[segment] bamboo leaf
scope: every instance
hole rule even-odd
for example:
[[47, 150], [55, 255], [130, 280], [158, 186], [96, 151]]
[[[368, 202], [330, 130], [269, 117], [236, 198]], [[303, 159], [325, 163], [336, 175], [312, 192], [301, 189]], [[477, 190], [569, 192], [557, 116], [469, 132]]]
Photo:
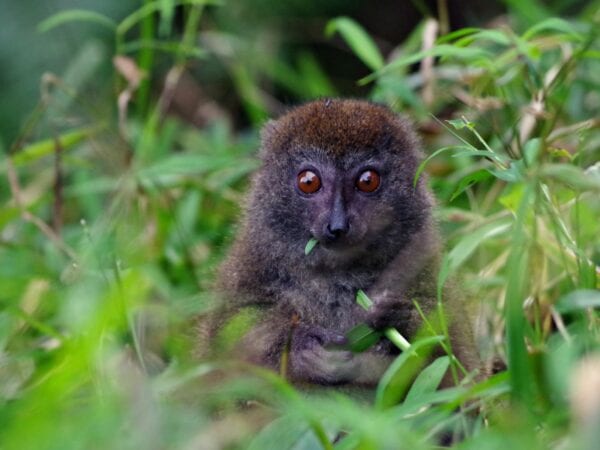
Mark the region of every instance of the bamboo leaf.
[[515, 183], [524, 180], [523, 169], [523, 163], [521, 159], [517, 161], [511, 161], [511, 162], [508, 168], [499, 168], [487, 169], [493, 176], [501, 180], [505, 181], [509, 183]]
[[351, 351], [358, 353], [362, 352], [374, 345], [381, 337], [382, 333], [374, 330], [365, 324], [359, 324], [346, 333], [346, 337], [348, 341], [348, 345]]
[[44, 33], [64, 24], [72, 22], [84, 22], [97, 24], [113, 31], [116, 30], [117, 26], [116, 22], [104, 15], [91, 10], [75, 9], [70, 9], [55, 14], [45, 19], [38, 24], [37, 31]]
[[305, 247], [304, 253], [306, 255], [310, 254], [315, 247], [318, 243], [318, 240], [314, 238], [310, 238]]
[[529, 275], [527, 270], [529, 257], [526, 230], [526, 220], [530, 212], [531, 204], [534, 199], [533, 185], [528, 184], [525, 188], [516, 215], [516, 221], [513, 227], [511, 250], [507, 264], [508, 272], [505, 297], [506, 342], [511, 388], [511, 393], [514, 399], [518, 399], [525, 406], [534, 406], [534, 376], [533, 371], [525, 343], [526, 324], [523, 309], [523, 304]]
[[[163, 10], [164, 6], [161, 2], [150, 2], [143, 5], [120, 22], [117, 27], [116, 31], [118, 35], [122, 36], [130, 29], [147, 16]], [[203, 5], [219, 5], [221, 0], [174, 0], [171, 6], [190, 5], [202, 6]]]
[[566, 313], [591, 308], [600, 308], [600, 291], [591, 289], [582, 289], [580, 290], [573, 291], [559, 299], [555, 306], [556, 310], [561, 313]]
[[465, 145], [454, 145], [452, 146], [444, 147], [437, 150], [429, 156], [423, 161], [421, 163], [418, 167], [415, 174], [413, 181], [413, 186], [416, 186], [421, 174], [430, 160], [441, 154], [449, 151], [461, 149], [469, 151], [474, 149]]
[[450, 197], [450, 202], [452, 201], [472, 185], [487, 179], [491, 177], [490, 173], [486, 170], [481, 169], [462, 178], [457, 185], [455, 189]]
[[100, 131], [103, 127], [94, 126], [82, 128], [63, 133], [54, 138], [44, 139], [31, 144], [23, 148], [13, 156], [13, 162], [16, 166], [23, 165], [54, 153], [58, 144], [61, 150], [65, 150], [73, 147], [84, 140]]
[[494, 222], [464, 236], [444, 258], [438, 276], [438, 299], [441, 299], [443, 287], [448, 277], [458, 269], [473, 253], [482, 243], [491, 238], [505, 233], [511, 229], [511, 224], [504, 222]]
[[490, 66], [493, 60], [493, 54], [481, 48], [471, 47], [456, 47], [452, 45], [445, 44], [441, 44], [427, 50], [421, 51], [405, 57], [401, 57], [391, 62], [374, 73], [360, 80], [358, 84], [363, 85], [373, 81], [382, 75], [402, 68], [418, 62], [427, 57], [453, 58], [463, 62], [479, 65]]
[[359, 289], [356, 296], [356, 301], [363, 309], [368, 310], [373, 304], [373, 302], [367, 295], [364, 291]]
[[432, 350], [434, 346], [444, 341], [445, 336], [433, 336], [416, 341], [411, 347], [413, 351], [401, 353], [388, 368], [380, 380], [375, 395], [375, 405], [378, 410], [397, 403], [403, 397], [409, 386], [413, 376], [425, 360], [427, 353]]
[[262, 429], [252, 440], [247, 448], [248, 450], [281, 449], [309, 449], [322, 448], [309, 423], [298, 419], [297, 417], [284, 416], [273, 421]]
[[488, 41], [504, 46], [509, 46], [512, 42], [511, 38], [504, 31], [498, 30], [481, 30], [479, 32], [465, 36], [455, 42], [454, 41], [454, 45], [461, 46], [467, 46], [474, 42], [479, 43], [483, 41]]
[[539, 23], [537, 23], [528, 29], [521, 37], [525, 40], [530, 40], [538, 34], [547, 31], [552, 31], [566, 34], [580, 41], [584, 39], [582, 37], [577, 31], [573, 25], [563, 19], [556, 17], [551, 17]]
[[559, 182], [576, 190], [583, 191], [600, 191], [600, 178], [589, 175], [581, 169], [571, 164], [547, 164], [542, 167], [541, 172], [544, 177], [550, 178], [559, 181]]
[[475, 34], [481, 31], [481, 28], [470, 27], [462, 28], [439, 37], [436, 42], [436, 44], [448, 43], [460, 38], [471, 35]]
[[375, 71], [381, 69], [384, 65], [384, 60], [379, 50], [367, 32], [356, 22], [352, 19], [347, 17], [339, 17], [328, 22], [325, 31], [326, 35], [331, 37], [337, 30], [345, 40], [356, 55], [371, 69]]
[[450, 358], [447, 356], [442, 356], [435, 360], [421, 372], [414, 382], [407, 394], [405, 401], [407, 402], [418, 399], [425, 394], [433, 392], [437, 389], [443, 378], [450, 364]]

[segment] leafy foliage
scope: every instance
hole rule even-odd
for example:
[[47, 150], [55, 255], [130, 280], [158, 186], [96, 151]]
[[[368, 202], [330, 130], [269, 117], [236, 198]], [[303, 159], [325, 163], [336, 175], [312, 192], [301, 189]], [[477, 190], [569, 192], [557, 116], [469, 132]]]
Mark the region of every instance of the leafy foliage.
[[[371, 97], [411, 116], [425, 133], [424, 146], [428, 155], [416, 177], [427, 171], [440, 201], [439, 219], [450, 244], [439, 280], [440, 290], [450, 276], [459, 276], [464, 296], [480, 314], [477, 333], [484, 357], [505, 359], [509, 369], [480, 382], [436, 390], [452, 361], [451, 353], [425, 365], [425, 356], [444, 336], [414, 341], [383, 376], [371, 404], [359, 399], [370, 393], [300, 392], [276, 374], [257, 368], [197, 362], [193, 357], [193, 317], [211, 307], [210, 282], [234, 225], [249, 174], [256, 168], [257, 125], [270, 113], [265, 79], [301, 98], [335, 94], [339, 90], [310, 53], [304, 53], [294, 68], [230, 32], [205, 29], [201, 19], [207, 8], [229, 8], [209, 1], [148, 1], [119, 22], [89, 10], [63, 10], [40, 24], [41, 32], [78, 20], [111, 30], [115, 45], [115, 93], [105, 94], [115, 108], [95, 105], [84, 88], [95, 83], [93, 68], [109, 57], [89, 43], [61, 77], [45, 76], [43, 96], [0, 166], [2, 172], [0, 222], [0, 448], [316, 448], [333, 449], [430, 448], [451, 436], [460, 437], [463, 448], [594, 448], [598, 432], [580, 402], [582, 394], [600, 410], [594, 378], [599, 373], [600, 161], [598, 1], [593, 2], [576, 17], [560, 18], [538, 2], [507, 2], [509, 22], [490, 28], [465, 28], [438, 36], [435, 20], [427, 17], [386, 59], [362, 25], [347, 17], [333, 18], [325, 28], [330, 39], [336, 33], [373, 73], [359, 82], [371, 89]], [[169, 99], [191, 60], [218, 58], [232, 80], [253, 130], [239, 133], [219, 116], [199, 130], [166, 114]], [[154, 77], [165, 66], [169, 68], [163, 88], [153, 97]], [[174, 26], [176, 11], [183, 11], [181, 32]], [[228, 331], [234, 335], [250, 316]], [[259, 406], [239, 408], [246, 399]]]

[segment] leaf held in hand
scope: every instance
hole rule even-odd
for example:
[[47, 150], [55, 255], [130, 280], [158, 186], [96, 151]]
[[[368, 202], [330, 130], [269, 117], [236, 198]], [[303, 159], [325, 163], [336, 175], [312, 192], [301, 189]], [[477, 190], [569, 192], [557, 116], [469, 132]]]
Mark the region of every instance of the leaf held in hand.
[[354, 352], [361, 352], [369, 348], [377, 342], [382, 337], [382, 333], [374, 330], [365, 324], [359, 324], [350, 330], [346, 335], [349, 348]]

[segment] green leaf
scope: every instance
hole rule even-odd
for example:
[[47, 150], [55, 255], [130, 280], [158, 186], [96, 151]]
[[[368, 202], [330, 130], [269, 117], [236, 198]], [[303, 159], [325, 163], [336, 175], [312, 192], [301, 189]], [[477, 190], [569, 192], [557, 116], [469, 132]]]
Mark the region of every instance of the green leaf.
[[523, 147], [523, 158], [527, 166], [530, 167], [536, 164], [539, 159], [542, 148], [542, 143], [540, 138], [534, 138], [527, 141]]
[[356, 22], [352, 19], [348, 17], [340, 17], [329, 21], [326, 27], [325, 32], [328, 37], [331, 37], [336, 31], [340, 33], [353, 51], [369, 68], [375, 71], [381, 69], [384, 65], [384, 60], [376, 45], [365, 30]]
[[294, 416], [285, 416], [274, 420], [262, 429], [252, 440], [247, 448], [248, 450], [279, 449], [285, 449], [304, 450], [322, 448], [317, 437], [315, 435], [308, 422], [301, 420]]
[[297, 75], [302, 81], [304, 92], [301, 94], [303, 98], [311, 98], [327, 96], [335, 96], [339, 95], [336, 88], [333, 84], [328, 75], [315, 56], [309, 52], [303, 52], [299, 54], [297, 61]]
[[86, 127], [66, 132], [57, 136], [56, 138], [51, 138], [38, 141], [34, 143], [30, 144], [14, 154], [13, 159], [15, 166], [23, 165], [54, 153], [59, 144], [61, 151], [72, 147], [100, 131], [104, 127], [98, 126], [94, 127]]
[[390, 414], [399, 419], [405, 419], [418, 413], [423, 411], [427, 406], [438, 404], [460, 404], [468, 395], [468, 388], [461, 386], [456, 386], [458, 387], [446, 388], [441, 390], [425, 393], [417, 397], [412, 397], [409, 402], [408, 398], [399, 405], [392, 408]]
[[451, 125], [454, 129], [459, 130], [466, 128], [473, 129], [474, 127], [474, 123], [461, 118], [459, 119], [454, 119], [446, 120], [447, 123]]
[[469, 45], [474, 42], [480, 43], [483, 41], [489, 41], [504, 46], [509, 46], [512, 42], [511, 38], [504, 32], [499, 30], [482, 30], [476, 33], [468, 35], [454, 42], [454, 45], [459, 46], [465, 46]]
[[422, 371], [413, 383], [405, 399], [406, 402], [415, 400], [427, 393], [433, 392], [437, 389], [443, 378], [450, 364], [450, 358], [447, 356], [443, 356], [436, 359]]
[[561, 148], [551, 147], [547, 149], [548, 153], [554, 158], [564, 158], [570, 161], [573, 161], [574, 157], [567, 149], [563, 148]]
[[255, 326], [260, 319], [260, 311], [254, 307], [247, 307], [241, 309], [226, 321], [219, 330], [215, 340], [215, 348], [221, 351], [228, 351], [233, 348], [238, 341]]
[[162, 159], [151, 165], [140, 169], [137, 174], [140, 178], [161, 178], [170, 175], [191, 175], [209, 172], [230, 166], [233, 162], [232, 158], [228, 156], [195, 154], [175, 154]]
[[587, 50], [581, 53], [581, 58], [584, 59], [584, 58], [589, 59], [600, 59], [600, 50], [596, 50], [590, 49], [592, 50]]
[[583, 40], [582, 36], [577, 31], [573, 25], [563, 19], [556, 17], [552, 17], [534, 25], [527, 30], [521, 37], [525, 40], [529, 40], [539, 33], [546, 31], [553, 31], [566, 34], [578, 40]]
[[424, 392], [417, 396], [407, 397], [401, 405], [394, 407], [391, 413], [394, 417], [401, 418], [405, 418], [423, 410], [424, 407], [435, 404], [444, 404], [444, 409], [452, 409], [462, 404], [469, 399], [475, 398], [479, 401], [488, 398], [495, 398], [510, 392], [510, 388], [507, 381], [508, 377], [506, 372], [491, 376], [484, 381], [468, 388], [464, 386], [460, 386], [429, 392]]
[[[117, 25], [116, 33], [121, 36], [124, 36], [126, 32], [146, 17], [157, 12], [159, 12], [165, 7], [161, 2], [150, 2], [146, 3], [126, 17]], [[216, 5], [220, 4], [220, 0], [174, 0], [172, 6], [187, 5], [195, 5], [199, 6], [204, 5]]]
[[487, 67], [491, 65], [493, 61], [494, 55], [484, 49], [471, 47], [464, 48], [446, 44], [441, 44], [426, 50], [396, 59], [383, 67], [376, 72], [360, 80], [358, 84], [364, 85], [378, 78], [382, 75], [387, 73], [392, 72], [420, 61], [427, 57], [431, 57], [454, 58], [462, 62], [469, 63], [478, 66], [482, 65]]
[[412, 351], [401, 353], [388, 368], [381, 378], [376, 390], [375, 399], [375, 406], [379, 409], [383, 409], [399, 402], [406, 392], [414, 375], [422, 365], [426, 359], [428, 353], [433, 350], [433, 347], [445, 340], [445, 336], [432, 336], [418, 341], [411, 345]]
[[451, 156], [455, 158], [457, 157], [468, 156], [479, 156], [486, 157], [494, 159], [498, 159], [498, 155], [495, 153], [491, 151], [487, 150], [466, 150], [455, 153]]
[[51, 16], [39, 23], [38, 30], [43, 33], [67, 23], [74, 22], [83, 22], [94, 23], [102, 26], [108, 28], [113, 31], [117, 29], [117, 24], [110, 18], [102, 14], [90, 10], [74, 9], [62, 11]]
[[493, 176], [501, 180], [505, 181], [509, 183], [515, 183], [523, 180], [524, 177], [523, 172], [523, 164], [522, 159], [518, 161], [511, 161], [510, 165], [507, 169], [501, 168], [487, 169]]
[[365, 324], [359, 324], [346, 333], [346, 337], [348, 341], [348, 345], [351, 350], [352, 351], [357, 353], [362, 352], [374, 345], [381, 337], [382, 333], [374, 330]]
[[314, 238], [311, 238], [307, 243], [304, 251], [305, 255], [308, 255], [314, 248], [318, 243], [318, 240]]
[[481, 169], [462, 178], [459, 182], [451, 196], [449, 201], [453, 201], [457, 197], [469, 187], [474, 184], [490, 178], [491, 174], [487, 170]]
[[373, 304], [373, 302], [367, 295], [363, 290], [359, 289], [357, 292], [356, 297], [356, 301], [363, 309], [368, 310]]
[[464, 236], [444, 258], [442, 264], [438, 277], [438, 298], [441, 298], [442, 290], [447, 278], [459, 268], [483, 242], [493, 237], [504, 234], [511, 229], [511, 223], [497, 221], [489, 224], [479, 229]]
[[524, 194], [525, 187], [523, 183], [516, 183], [518, 184], [513, 184], [507, 187], [506, 192], [498, 201], [502, 205], [508, 210], [516, 214], [521, 201]]
[[518, 0], [503, 0], [510, 11], [511, 15], [525, 23], [534, 23], [544, 21], [550, 14], [548, 7], [545, 6], [541, 0], [530, 0], [526, 1]]
[[136, 52], [142, 49], [151, 49], [173, 54], [180, 54], [186, 56], [200, 59], [206, 57], [208, 53], [206, 50], [196, 47], [188, 47], [178, 41], [162, 41], [153, 39], [151, 40], [134, 40], [122, 45], [121, 50], [122, 53], [131, 53]]
[[567, 313], [584, 309], [593, 308], [600, 308], [600, 291], [591, 289], [582, 289], [573, 291], [562, 297], [558, 301], [555, 305], [556, 310], [560, 313]]
[[528, 248], [526, 222], [531, 212], [531, 204], [536, 200], [534, 184], [526, 184], [517, 210], [515, 223], [512, 229], [512, 241], [510, 245], [510, 254], [506, 266], [508, 270], [505, 297], [506, 342], [512, 397], [527, 407], [532, 407], [534, 403], [535, 390], [537, 386], [534, 380], [534, 372], [525, 343], [525, 335], [527, 326], [523, 309], [523, 300], [527, 295], [530, 278], [528, 267], [530, 254]]
[[497, 221], [482, 227], [464, 236], [452, 249], [448, 254], [447, 258], [450, 263], [450, 269], [453, 271], [460, 267], [469, 256], [484, 242], [490, 238], [505, 234], [507, 232], [511, 229], [511, 223], [507, 222]]
[[458, 30], [449, 33], [442, 36], [437, 39], [436, 44], [447, 43], [466, 36], [475, 34], [481, 31], [481, 28], [469, 27], [467, 28], [462, 28]]
[[415, 174], [413, 181], [413, 186], [416, 186], [417, 183], [421, 174], [430, 160], [431, 160], [440, 154], [443, 153], [454, 150], [463, 149], [469, 150], [473, 150], [473, 148], [468, 146], [462, 145], [454, 145], [452, 146], [444, 147], [437, 150], [429, 156], [423, 161], [421, 163], [418, 167]]
[[570, 187], [575, 190], [582, 191], [600, 191], [600, 179], [589, 175], [580, 168], [570, 164], [546, 164], [542, 167], [541, 172], [544, 177], [556, 180]]
[[175, 0], [158, 0], [161, 6], [160, 11], [160, 21], [158, 29], [160, 37], [166, 37], [170, 35], [172, 29], [173, 23], [173, 19], [175, 12]]

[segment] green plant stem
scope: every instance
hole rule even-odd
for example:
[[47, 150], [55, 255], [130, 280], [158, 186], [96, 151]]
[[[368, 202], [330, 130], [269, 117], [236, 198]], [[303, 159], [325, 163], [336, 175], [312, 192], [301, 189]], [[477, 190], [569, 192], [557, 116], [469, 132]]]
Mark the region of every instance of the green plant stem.
[[437, 0], [438, 19], [440, 28], [440, 34], [441, 36], [445, 35], [449, 32], [450, 28], [449, 14], [448, 9], [447, 0]]
[[[140, 69], [146, 76], [143, 77], [138, 88], [136, 106], [139, 117], [144, 117], [147, 111], [148, 106], [150, 83], [150, 77], [147, 75], [150, 74], [154, 59], [154, 49], [150, 46], [141, 48], [141, 49], [138, 55], [138, 65]], [[154, 38], [155, 24], [155, 19], [153, 14], [148, 14], [143, 19], [141, 23], [141, 41], [150, 41]], [[153, 3], [153, 0], [144, 0], [145, 5]]]
[[191, 5], [189, 11], [188, 17], [185, 24], [183, 35], [181, 42], [181, 49], [178, 53], [176, 61], [176, 65], [183, 65], [187, 59], [187, 55], [185, 49], [194, 47], [194, 40], [195, 40], [199, 22], [203, 11], [204, 5]]
[[395, 345], [399, 348], [404, 351], [408, 351], [410, 349], [411, 345], [408, 340], [406, 340], [395, 328], [391, 328], [391, 327], [384, 330], [385, 336]]

